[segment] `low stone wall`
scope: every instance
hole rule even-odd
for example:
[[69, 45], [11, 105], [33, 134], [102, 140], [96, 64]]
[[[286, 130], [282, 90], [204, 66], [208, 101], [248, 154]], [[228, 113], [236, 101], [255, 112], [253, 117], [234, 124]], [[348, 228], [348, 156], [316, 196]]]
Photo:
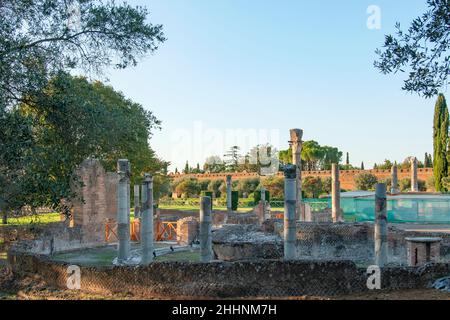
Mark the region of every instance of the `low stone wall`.
[[[304, 295], [321, 296], [332, 296], [365, 291], [367, 279], [366, 269], [359, 268], [351, 261], [294, 261], [263, 260], [259, 261], [199, 263], [173, 262], [153, 263], [147, 267], [81, 267], [81, 291], [100, 294], [121, 293], [130, 293], [149, 297], [154, 295], [171, 297], [175, 296], [223, 298], [227, 297], [296, 296]], [[450, 264], [431, 264], [420, 268], [402, 267], [381, 269], [382, 289], [404, 289], [423, 288], [429, 286], [433, 281], [450, 273]], [[50, 285], [60, 288], [66, 288], [67, 278], [67, 264], [51, 261], [48, 257], [10, 251], [9, 260], [13, 272], [22, 275], [26, 274], [39, 275]]]

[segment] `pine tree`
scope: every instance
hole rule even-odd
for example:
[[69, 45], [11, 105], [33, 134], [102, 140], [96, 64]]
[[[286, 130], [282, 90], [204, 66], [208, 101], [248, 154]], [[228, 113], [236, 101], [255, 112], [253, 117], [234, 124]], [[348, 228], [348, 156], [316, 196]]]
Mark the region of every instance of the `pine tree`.
[[435, 181], [435, 190], [438, 192], [446, 191], [445, 190], [442, 184], [442, 179], [448, 175], [448, 140], [449, 118], [449, 114], [445, 98], [443, 94], [439, 94], [435, 107], [433, 131], [434, 162], [433, 164]]

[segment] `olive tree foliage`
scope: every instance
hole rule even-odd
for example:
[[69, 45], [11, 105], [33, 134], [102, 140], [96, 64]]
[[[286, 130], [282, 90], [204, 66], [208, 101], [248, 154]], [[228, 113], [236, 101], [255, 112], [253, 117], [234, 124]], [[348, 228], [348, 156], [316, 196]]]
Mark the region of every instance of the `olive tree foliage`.
[[407, 31], [403, 31], [399, 23], [396, 24], [396, 35], [386, 35], [383, 48], [376, 51], [380, 59], [374, 63], [376, 68], [385, 74], [402, 72], [404, 73], [409, 72], [409, 76], [404, 82], [403, 90], [417, 93], [428, 98], [438, 95], [440, 89], [445, 87], [449, 83], [448, 78], [450, 66], [450, 0], [428, 0], [428, 11], [421, 16], [413, 20]]

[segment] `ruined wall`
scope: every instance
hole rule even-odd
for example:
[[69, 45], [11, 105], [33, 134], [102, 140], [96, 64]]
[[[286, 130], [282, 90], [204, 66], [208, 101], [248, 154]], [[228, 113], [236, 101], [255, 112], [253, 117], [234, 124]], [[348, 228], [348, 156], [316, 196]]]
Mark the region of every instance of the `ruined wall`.
[[87, 159], [78, 167], [75, 173], [78, 177], [82, 185], [73, 184], [73, 188], [78, 197], [72, 201], [72, 226], [77, 227], [81, 227], [85, 233], [86, 241], [91, 242], [105, 242], [105, 225], [107, 220], [116, 217], [117, 213], [117, 197], [118, 175], [115, 173], [106, 173], [99, 160]]
[[[354, 181], [355, 176], [361, 173], [372, 173], [380, 180], [392, 177], [391, 176], [390, 170], [340, 170], [340, 176], [341, 188], [347, 190], [354, 190], [356, 189]], [[212, 173], [210, 174], [190, 174], [186, 175], [182, 174], [172, 174], [171, 178], [193, 177], [202, 180], [211, 180], [218, 179], [225, 180], [227, 175], [231, 173]], [[310, 176], [320, 177], [324, 178], [331, 177], [331, 171], [302, 171], [302, 178]], [[418, 179], [426, 181], [428, 178], [433, 176], [433, 168], [418, 168]], [[235, 173], [231, 174], [233, 180], [259, 177], [259, 173], [248, 173], [242, 172], [240, 173]], [[410, 178], [411, 174], [409, 169], [398, 169], [398, 179]], [[279, 171], [278, 176], [283, 178], [283, 173]], [[263, 179], [266, 177], [260, 177]]]
[[62, 222], [58, 223], [54, 223], [38, 230], [35, 230], [27, 239], [15, 242], [10, 246], [9, 251], [28, 252], [36, 254], [40, 254], [49, 255], [57, 253], [104, 245], [104, 243], [102, 242], [93, 241], [89, 230], [86, 230], [80, 226], [70, 227], [67, 222]]
[[[357, 267], [353, 262], [345, 261], [291, 261], [268, 260], [264, 261], [196, 263], [180, 262], [155, 262], [146, 267], [81, 267], [81, 291], [100, 294], [121, 293], [150, 296], [155, 295], [170, 297], [178, 296], [197, 297], [254, 297], [259, 296], [278, 297], [312, 295], [329, 296], [368, 291], [366, 284], [367, 280], [366, 269]], [[450, 274], [450, 264], [431, 264], [421, 268], [401, 267], [382, 268], [382, 289], [401, 289], [424, 288], [437, 279]], [[67, 278], [67, 265], [49, 260], [47, 257], [25, 254], [16, 252], [9, 255], [9, 262], [14, 273], [40, 275], [48, 284], [61, 288], [66, 288]]]

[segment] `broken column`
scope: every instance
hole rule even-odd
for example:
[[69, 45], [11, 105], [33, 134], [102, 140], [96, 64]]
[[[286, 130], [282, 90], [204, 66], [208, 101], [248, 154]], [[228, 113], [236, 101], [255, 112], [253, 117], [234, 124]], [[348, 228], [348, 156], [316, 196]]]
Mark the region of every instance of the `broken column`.
[[375, 264], [380, 267], [383, 267], [387, 262], [388, 247], [387, 230], [387, 203], [386, 188], [386, 184], [382, 183], [376, 184], [375, 203], [375, 223], [374, 230], [375, 252]]
[[338, 164], [332, 164], [332, 218], [334, 223], [343, 221], [342, 220], [341, 214], [340, 199], [340, 185], [339, 168]]
[[290, 129], [290, 140], [289, 142], [292, 149], [292, 154], [293, 158], [292, 161], [296, 168], [296, 210], [298, 219], [304, 221], [304, 215], [301, 211], [302, 206], [301, 205], [302, 200], [301, 185], [302, 174], [301, 170], [301, 162], [302, 140], [303, 131], [300, 129]]
[[398, 184], [398, 170], [396, 162], [392, 167], [391, 170], [391, 177], [392, 175], [391, 181], [392, 179], [391, 186], [391, 194], [395, 194], [399, 193]]
[[134, 215], [135, 219], [141, 218], [140, 217], [140, 190], [139, 185], [134, 185]]
[[410, 161], [411, 161], [411, 191], [414, 192], [419, 192], [418, 183], [418, 176], [417, 172], [418, 166], [418, 162], [416, 157], [412, 157]]
[[297, 193], [296, 195], [297, 187], [297, 167], [294, 165], [287, 165], [284, 169], [285, 180], [284, 193], [285, 200], [284, 219], [284, 260], [291, 260], [295, 259], [296, 228], [296, 215]]
[[227, 175], [226, 178], [226, 195], [227, 211], [230, 212], [232, 211], [232, 177], [231, 175]]
[[118, 172], [119, 176], [118, 195], [118, 210], [117, 214], [118, 232], [117, 231], [119, 241], [118, 246], [118, 262], [122, 263], [129, 258], [130, 248], [130, 237], [129, 233], [130, 228], [129, 221], [129, 210], [128, 195], [130, 175], [130, 162], [126, 159], [120, 159], [118, 162]]
[[141, 237], [142, 255], [141, 264], [147, 265], [153, 261], [153, 257], [154, 245], [153, 243], [154, 239], [153, 233], [154, 229], [153, 224], [153, 179], [151, 175], [145, 173], [144, 180], [142, 186], [145, 195], [142, 200], [141, 230]]
[[200, 241], [200, 248], [201, 262], [209, 262], [213, 259], [212, 244], [212, 233], [211, 229], [212, 225], [211, 208], [211, 197], [201, 197], [200, 214], [200, 231], [199, 235]]

